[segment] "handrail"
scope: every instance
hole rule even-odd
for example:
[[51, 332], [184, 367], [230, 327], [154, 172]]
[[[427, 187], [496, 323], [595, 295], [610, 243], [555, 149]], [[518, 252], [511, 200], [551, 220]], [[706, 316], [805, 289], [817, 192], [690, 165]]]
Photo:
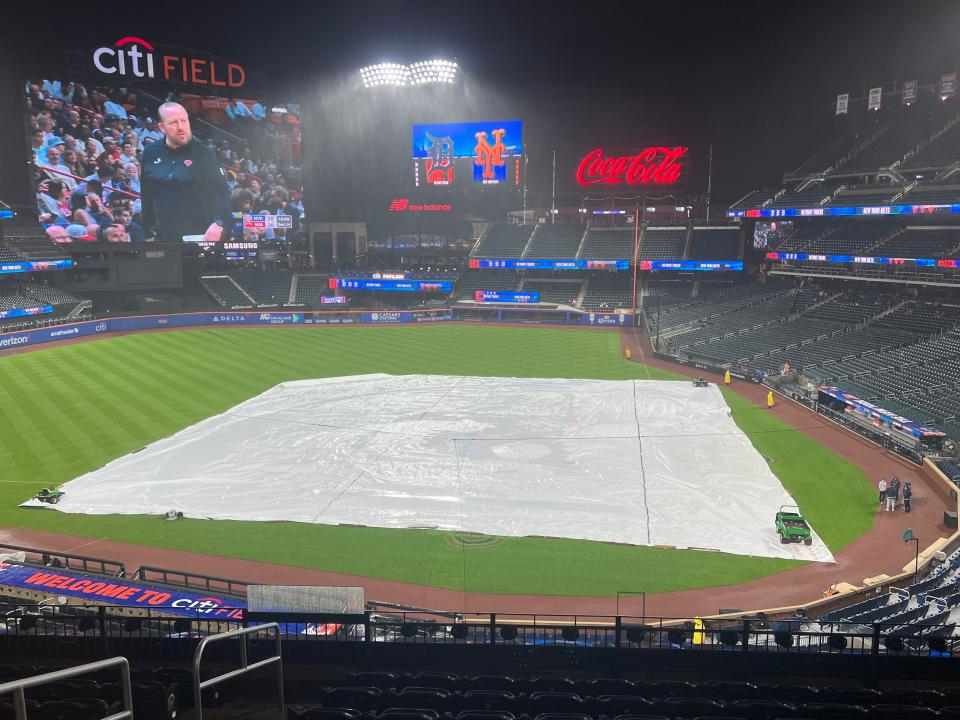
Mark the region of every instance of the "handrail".
[[[204, 575], [166, 568], [141, 565], [134, 575], [134, 579], [186, 588], [196, 588], [200, 587], [208, 591], [219, 591], [223, 589], [217, 585], [226, 585], [225, 592], [230, 595], [241, 597], [245, 596], [247, 587], [250, 582], [210, 575]], [[182, 582], [175, 581], [171, 576], [182, 578]], [[154, 574], [160, 578], [148, 577]]]
[[[281, 641], [279, 625], [274, 622], [252, 627], [238, 629], [206, 637], [201, 640], [195, 653], [193, 665], [195, 719], [202, 720], [202, 691], [205, 689], [273, 663], [277, 663], [277, 674], [280, 708], [283, 717], [286, 716], [283, 685]], [[203, 652], [208, 644], [233, 637], [240, 637], [240, 653], [241, 667], [204, 681], [200, 681], [200, 666]], [[275, 631], [276, 645], [276, 654], [270, 657], [252, 664], [248, 664], [247, 645], [246, 640], [249, 635], [271, 628]]]
[[0, 684], [0, 695], [14, 693], [14, 708], [16, 720], [27, 720], [26, 705], [24, 690], [30, 688], [102, 670], [119, 665], [121, 670], [124, 710], [106, 717], [101, 720], [133, 720], [134, 716], [133, 712], [130, 667], [127, 658], [118, 656], [113, 658], [94, 662], [72, 668], [65, 669]]

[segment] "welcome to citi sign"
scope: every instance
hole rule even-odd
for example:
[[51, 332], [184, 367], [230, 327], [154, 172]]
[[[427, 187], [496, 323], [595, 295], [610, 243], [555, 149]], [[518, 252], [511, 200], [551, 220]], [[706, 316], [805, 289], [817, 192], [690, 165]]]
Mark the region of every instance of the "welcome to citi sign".
[[247, 78], [244, 68], [240, 64], [226, 62], [197, 52], [177, 49], [178, 51], [159, 49], [152, 43], [138, 36], [125, 36], [108, 45], [94, 49], [91, 54], [93, 69], [100, 74], [129, 81], [159, 81], [197, 86], [205, 86], [211, 90], [215, 88], [240, 88], [245, 85]]
[[[473, 182], [483, 184], [520, 184], [520, 158], [522, 154], [522, 120], [509, 120], [415, 125], [412, 129], [412, 144], [416, 183], [435, 186], [452, 185], [464, 170], [471, 175]], [[464, 167], [469, 163], [473, 168]]]

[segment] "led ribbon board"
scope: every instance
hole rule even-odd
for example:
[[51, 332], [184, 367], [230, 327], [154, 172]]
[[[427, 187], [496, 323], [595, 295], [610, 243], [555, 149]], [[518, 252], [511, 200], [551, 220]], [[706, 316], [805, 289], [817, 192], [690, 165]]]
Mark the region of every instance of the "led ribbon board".
[[626, 270], [630, 268], [630, 260], [578, 260], [556, 259], [543, 259], [531, 260], [472, 258], [469, 261], [469, 268], [480, 269], [492, 268], [499, 269], [539, 269], [562, 270], [589, 270], [593, 269], [612, 270]]
[[452, 291], [452, 283], [448, 281], [389, 280], [381, 279], [355, 278], [331, 278], [328, 285], [331, 289], [354, 290], [414, 292], [433, 292], [448, 293]]
[[519, 303], [523, 304], [540, 302], [540, 292], [516, 292], [485, 290], [477, 290], [475, 293], [475, 302]]
[[733, 218], [819, 217], [846, 216], [875, 216], [898, 215], [912, 215], [960, 213], [960, 204], [928, 204], [924, 205], [855, 206], [833, 207], [761, 209], [739, 210], [728, 210], [725, 216]]

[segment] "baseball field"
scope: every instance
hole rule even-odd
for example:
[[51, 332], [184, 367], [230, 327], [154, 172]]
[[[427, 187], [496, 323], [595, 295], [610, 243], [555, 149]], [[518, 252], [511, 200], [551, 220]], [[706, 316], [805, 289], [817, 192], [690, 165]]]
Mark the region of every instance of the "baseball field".
[[[477, 537], [436, 530], [403, 530], [290, 523], [186, 520], [169, 523], [158, 516], [88, 516], [17, 507], [44, 487], [56, 486], [229, 408], [284, 381], [370, 373], [689, 381], [669, 372], [624, 360], [616, 332], [520, 327], [439, 325], [422, 327], [288, 327], [203, 329], [121, 335], [0, 358], [0, 525], [284, 564], [462, 591], [509, 594], [611, 596], [625, 587], [650, 593], [736, 584], [796, 567], [799, 561], [563, 539]], [[877, 493], [859, 468], [735, 393], [723, 391], [735, 419], [834, 554], [872, 527]]]

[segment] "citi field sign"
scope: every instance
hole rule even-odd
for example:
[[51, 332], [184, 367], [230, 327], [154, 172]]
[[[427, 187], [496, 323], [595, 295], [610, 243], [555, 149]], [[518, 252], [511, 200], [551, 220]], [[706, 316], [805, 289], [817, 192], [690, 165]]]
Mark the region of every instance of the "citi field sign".
[[111, 46], [99, 47], [93, 51], [92, 60], [97, 71], [107, 75], [148, 80], [158, 80], [202, 86], [240, 88], [246, 83], [246, 74], [242, 66], [232, 63], [225, 63], [209, 58], [185, 56], [158, 51], [151, 43], [140, 37], [127, 36], [119, 39]]

